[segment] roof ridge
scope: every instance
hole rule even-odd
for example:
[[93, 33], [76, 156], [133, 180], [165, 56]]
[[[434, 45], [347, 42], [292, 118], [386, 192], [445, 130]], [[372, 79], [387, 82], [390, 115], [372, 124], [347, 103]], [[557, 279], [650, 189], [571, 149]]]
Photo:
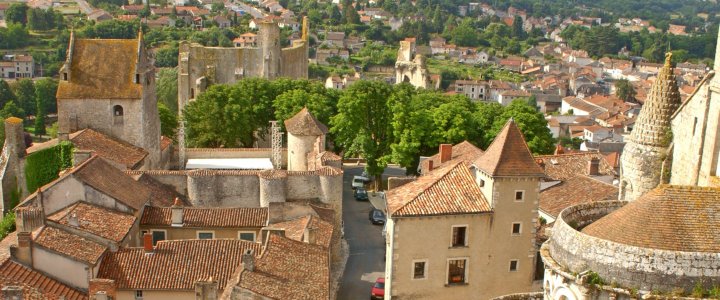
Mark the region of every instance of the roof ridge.
[[[460, 164], [466, 164], [462, 161], [458, 161], [451, 164], [443, 168], [448, 168], [442, 172], [438, 173], [443, 174], [433, 178], [430, 184], [421, 189], [416, 190], [416, 192], [412, 195], [412, 199], [408, 202], [404, 203], [397, 209], [394, 211], [396, 212], [401, 210], [412, 203], [418, 199], [418, 197], [428, 190], [436, 185], [449, 174], [453, 170]], [[419, 179], [423, 177], [427, 178], [431, 178], [432, 171], [427, 175], [419, 177]], [[432, 175], [437, 176], [436, 173]], [[436, 170], [442, 170], [442, 168]]]

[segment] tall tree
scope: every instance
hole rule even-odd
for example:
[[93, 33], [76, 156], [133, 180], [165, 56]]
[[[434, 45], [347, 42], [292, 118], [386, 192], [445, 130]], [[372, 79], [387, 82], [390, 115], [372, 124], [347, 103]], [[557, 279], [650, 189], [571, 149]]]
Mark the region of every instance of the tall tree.
[[36, 136], [40, 136], [46, 134], [45, 123], [46, 112], [45, 111], [45, 104], [41, 97], [37, 98], [36, 107], [35, 121], [34, 126], [34, 132]]
[[515, 16], [513, 20], [512, 28], [511, 32], [512, 36], [518, 39], [522, 40], [526, 38], [526, 34], [523, 27], [523, 19], [519, 16]]
[[7, 103], [16, 99], [15, 95], [11, 89], [8, 83], [4, 80], [0, 79], [0, 107], [4, 106]]
[[633, 85], [629, 81], [625, 79], [620, 79], [615, 82], [614, 86], [616, 90], [616, 96], [624, 101], [636, 102], [635, 95], [636, 97], [636, 92]]
[[18, 23], [23, 25], [27, 25], [27, 15], [29, 7], [24, 3], [12, 3], [5, 12], [5, 18], [8, 23]]
[[331, 118], [331, 131], [335, 136], [336, 143], [345, 148], [348, 153], [360, 154], [367, 162], [368, 173], [376, 178], [376, 184], [380, 181], [380, 177], [388, 163], [391, 154], [392, 132], [390, 107], [388, 105], [388, 100], [393, 94], [392, 86], [386, 83], [378, 81], [366, 81], [362, 80], [355, 83], [345, 90], [338, 102], [338, 113]]
[[176, 132], [178, 127], [178, 117], [177, 113], [173, 112], [166, 106], [160, 102], [158, 104], [158, 111], [160, 120], [161, 130], [162, 135], [171, 139], [175, 140], [176, 136]]
[[356, 9], [353, 5], [353, 1], [351, 0], [345, 0], [343, 3], [343, 11], [346, 25], [347, 24], [360, 24], [360, 17]]
[[36, 101], [41, 101], [43, 105], [43, 111], [45, 114], [49, 113], [53, 113], [57, 112], [57, 102], [56, 95], [58, 86], [58, 82], [56, 80], [49, 78], [44, 78], [39, 80], [35, 84], [35, 95]]
[[30, 79], [25, 78], [18, 81], [11, 85], [11, 87], [16, 97], [17, 102], [18, 106], [24, 110], [26, 114], [33, 115], [35, 114], [35, 109], [36, 105], [35, 100], [35, 89], [33, 81]]
[[554, 149], [555, 141], [547, 125], [547, 121], [542, 113], [537, 111], [536, 108], [529, 106], [527, 99], [516, 99], [504, 108], [503, 112], [499, 117], [495, 118], [492, 131], [494, 136], [500, 131], [508, 119], [513, 118], [522, 132], [530, 150], [536, 154], [550, 154]]
[[177, 97], [178, 93], [177, 78], [177, 69], [173, 68], [161, 68], [158, 74], [158, 79], [156, 85], [156, 91], [158, 102], [164, 104], [171, 111], [177, 114], [178, 110]]

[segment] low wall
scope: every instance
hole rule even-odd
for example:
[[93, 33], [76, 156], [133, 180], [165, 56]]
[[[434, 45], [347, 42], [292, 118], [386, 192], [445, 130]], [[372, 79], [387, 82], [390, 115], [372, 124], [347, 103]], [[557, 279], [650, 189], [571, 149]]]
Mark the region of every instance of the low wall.
[[[185, 153], [186, 155], [186, 159], [211, 159], [234, 158], [271, 158], [272, 152], [272, 148], [188, 148]], [[282, 154], [282, 167], [287, 168], [287, 149], [283, 148], [281, 152]]]
[[605, 283], [614, 283], [623, 287], [652, 291], [654, 290], [667, 292], [680, 288], [690, 291], [700, 281], [707, 290], [720, 284], [720, 253], [684, 252], [653, 249], [637, 247], [601, 239], [585, 234], [574, 228], [581, 228], [628, 203], [623, 201], [601, 201], [574, 206], [563, 210], [552, 229], [551, 238], [547, 243], [549, 254], [556, 263], [570, 273], [581, 273], [588, 270], [596, 272]]

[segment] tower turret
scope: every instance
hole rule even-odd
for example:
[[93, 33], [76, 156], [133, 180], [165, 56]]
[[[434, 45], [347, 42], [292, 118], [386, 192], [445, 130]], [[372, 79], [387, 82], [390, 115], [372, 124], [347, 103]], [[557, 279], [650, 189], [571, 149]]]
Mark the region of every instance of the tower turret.
[[328, 131], [327, 127], [316, 119], [306, 108], [304, 108], [290, 119], [285, 120], [285, 127], [288, 134], [288, 171], [313, 171], [315, 166], [312, 164], [315, 160], [316, 155], [325, 150], [325, 136]]
[[673, 66], [671, 64], [671, 53], [667, 53], [665, 63], [652, 86], [646, 101], [643, 106], [621, 157], [621, 174], [619, 199], [632, 201], [654, 188], [663, 180], [662, 172], [663, 165], [667, 166], [670, 159], [668, 149], [672, 136], [670, 120], [673, 114], [677, 109], [681, 102]]

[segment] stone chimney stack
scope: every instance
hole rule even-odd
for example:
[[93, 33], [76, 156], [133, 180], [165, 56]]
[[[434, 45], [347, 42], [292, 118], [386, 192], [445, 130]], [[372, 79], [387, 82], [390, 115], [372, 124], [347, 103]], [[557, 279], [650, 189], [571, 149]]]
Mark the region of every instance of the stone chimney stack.
[[84, 150], [74, 149], [73, 152], [73, 167], [75, 167], [79, 165], [92, 157], [92, 155], [93, 151], [89, 150]]
[[113, 300], [117, 299], [117, 288], [114, 280], [110, 279], [104, 279], [94, 278], [96, 279], [91, 279], [89, 283], [88, 294], [90, 297], [90, 299], [101, 300]]
[[[42, 208], [31, 206], [26, 207], [18, 207], [15, 209], [16, 217], [15, 221], [16, 225], [17, 232], [31, 232], [36, 229], [44, 225], [44, 216]], [[40, 195], [41, 193], [37, 193]]]
[[32, 254], [32, 237], [30, 232], [17, 232], [17, 240], [18, 244], [17, 247], [17, 251], [15, 251], [15, 256], [16, 260], [25, 265], [32, 267], [33, 263]]
[[432, 171], [434, 167], [434, 161], [431, 159], [429, 159], [428, 162], [428, 172]]
[[176, 197], [173, 205], [171, 208], [171, 226], [176, 227], [182, 227], [183, 223], [184, 211], [181, 200], [177, 197]]
[[303, 241], [306, 243], [311, 244], [315, 244], [316, 242], [316, 228], [309, 228], [309, 227], [304, 230]]
[[200, 280], [195, 283], [196, 300], [216, 300], [218, 293], [218, 282], [213, 280], [212, 277], [207, 280]]
[[68, 215], [68, 224], [71, 226], [75, 227], [79, 227], [79, 223], [78, 219], [77, 214], [73, 212], [72, 214]]
[[21, 286], [11, 286], [9, 285], [2, 288], [2, 293], [3, 299], [12, 300], [24, 300], [23, 289]]
[[23, 123], [22, 119], [15, 117], [12, 117], [5, 119], [5, 144], [8, 148], [8, 155], [12, 157], [24, 157], [26, 153], [26, 148], [24, 136], [24, 132]]
[[150, 233], [145, 233], [143, 236], [143, 247], [146, 254], [153, 253], [153, 243], [152, 234]]
[[557, 144], [554, 152], [554, 155], [559, 155], [564, 154], [564, 149], [562, 145], [561, 144]]
[[590, 160], [588, 163], [588, 175], [591, 176], [595, 176], [599, 175], [599, 167], [600, 161], [598, 158], [594, 157], [590, 159]]
[[440, 147], [440, 164], [444, 163], [452, 159], [452, 144], [441, 144]]
[[253, 251], [254, 250], [248, 249], [242, 254], [241, 263], [242, 261], [242, 266], [244, 270], [253, 271], [254, 271], [255, 265], [255, 259]]

